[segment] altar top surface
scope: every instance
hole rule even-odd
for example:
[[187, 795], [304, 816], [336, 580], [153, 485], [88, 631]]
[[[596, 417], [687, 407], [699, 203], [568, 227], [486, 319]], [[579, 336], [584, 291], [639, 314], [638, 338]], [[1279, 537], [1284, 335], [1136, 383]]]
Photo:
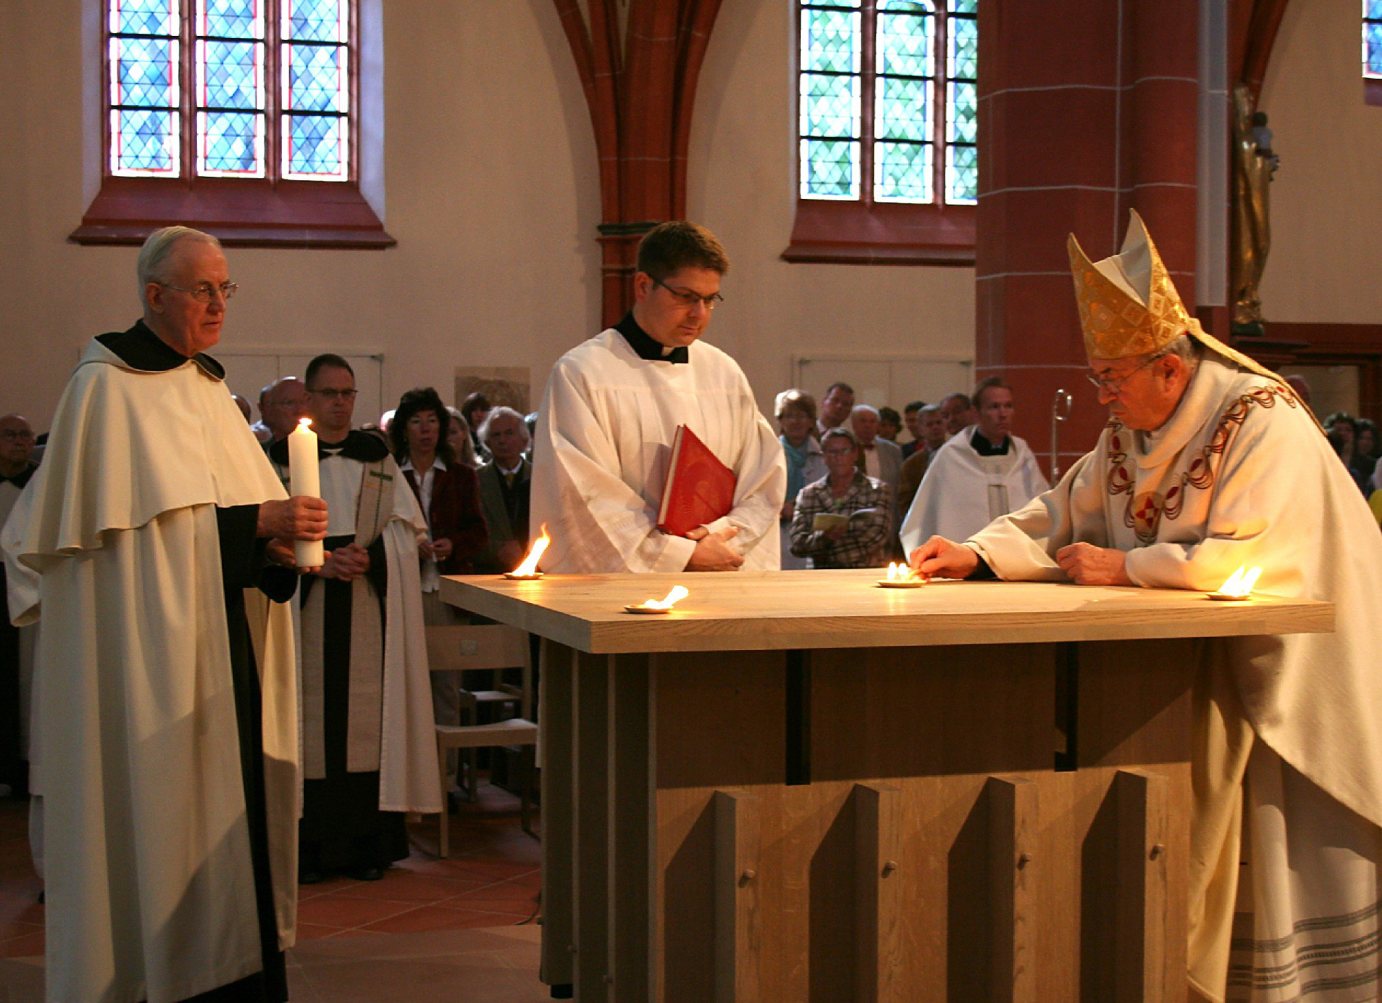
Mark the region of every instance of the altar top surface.
[[[1201, 592], [1043, 583], [934, 581], [914, 590], [878, 587], [882, 569], [773, 572], [579, 575], [553, 575], [530, 581], [507, 580], [499, 576], [448, 576], [442, 578], [441, 595], [446, 602], [590, 653], [765, 650], [1049, 642], [1329, 632], [1335, 628], [1332, 603], [1258, 595], [1241, 602], [1214, 602]], [[623, 606], [661, 598], [677, 583], [690, 593], [668, 614], [640, 615], [626, 613]]]

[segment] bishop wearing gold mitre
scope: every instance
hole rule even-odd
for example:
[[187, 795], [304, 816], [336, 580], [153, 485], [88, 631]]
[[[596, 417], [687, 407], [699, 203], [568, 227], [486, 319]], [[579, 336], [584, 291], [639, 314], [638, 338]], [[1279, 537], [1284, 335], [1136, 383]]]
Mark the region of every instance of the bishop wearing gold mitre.
[[1382, 853], [1382, 545], [1370, 512], [1309, 411], [1280, 377], [1207, 334], [1185, 308], [1140, 217], [1134, 212], [1120, 253], [1092, 263], [1072, 234], [1068, 247], [1091, 378], [1111, 416], [1094, 449], [1075, 463], [1053, 489], [959, 543], [934, 537], [912, 552], [910, 561], [922, 574], [1214, 591], [1240, 566], [1262, 568], [1258, 591], [1335, 603], [1336, 632], [1220, 639], [1205, 643], [1195, 689], [1194, 808], [1190, 867], [1189, 980], [1203, 998], [1294, 1001], [1310, 987], [1329, 989], [1328, 999], [1375, 999], [1379, 987], [1378, 860]]

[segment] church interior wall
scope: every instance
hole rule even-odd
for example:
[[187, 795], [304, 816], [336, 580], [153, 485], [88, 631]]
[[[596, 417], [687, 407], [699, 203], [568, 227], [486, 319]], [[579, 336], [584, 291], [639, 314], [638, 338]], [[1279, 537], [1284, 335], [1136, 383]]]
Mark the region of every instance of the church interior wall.
[[[231, 249], [232, 273], [243, 286], [226, 329], [225, 346], [384, 352], [384, 399], [424, 381], [448, 388], [453, 366], [530, 366], [536, 395], [554, 358], [597, 328], [600, 309], [599, 193], [590, 116], [551, 0], [517, 0], [504, 4], [384, 5], [386, 229], [400, 242], [390, 251]], [[719, 233], [734, 263], [710, 338], [739, 358], [766, 412], [776, 391], [791, 384], [793, 355], [854, 351], [863, 356], [973, 358], [975, 322], [973, 268], [788, 264], [779, 258], [790, 237], [794, 205], [791, 47], [795, 31], [788, 3], [724, 0], [700, 78], [690, 137], [687, 212]], [[0, 128], [11, 140], [0, 164], [0, 293], [9, 363], [0, 370], [0, 410], [23, 410], [44, 428], [71, 366], [90, 335], [127, 326], [137, 314], [133, 247], [81, 247], [67, 241], [89, 199], [90, 153], [82, 138], [88, 103], [84, 29], [97, 0], [50, 0], [42, 4], [1, 4]], [[1382, 220], [1382, 196], [1373, 173], [1382, 153], [1382, 108], [1363, 106], [1357, 76], [1334, 50], [1358, 44], [1353, 6], [1292, 4], [1262, 96], [1284, 161], [1273, 191], [1275, 243], [1262, 288], [1269, 319], [1376, 323], [1382, 316], [1382, 291], [1372, 281], [1367, 249]]]
[[1378, 243], [1382, 226], [1382, 106], [1365, 104], [1359, 66], [1359, 5], [1341, 0], [1298, 2], [1288, 4], [1272, 52], [1258, 107], [1267, 113], [1281, 165], [1270, 188], [1271, 248], [1261, 285], [1263, 313], [1269, 327], [1272, 320], [1303, 323], [1376, 324], [1382, 321], [1382, 284], [1376, 280]]

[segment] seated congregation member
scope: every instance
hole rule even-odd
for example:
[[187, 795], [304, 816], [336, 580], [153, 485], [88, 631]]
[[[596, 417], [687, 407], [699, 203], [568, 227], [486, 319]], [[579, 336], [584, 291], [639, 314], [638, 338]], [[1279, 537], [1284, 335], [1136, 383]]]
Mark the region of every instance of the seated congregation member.
[[[639, 244], [632, 310], [618, 324], [568, 351], [552, 368], [539, 416], [532, 495], [532, 522], [547, 525], [553, 542], [541, 564], [545, 571], [565, 572], [777, 570], [779, 549], [775, 529], [786, 483], [781, 448], [757, 406], [743, 371], [725, 352], [700, 340], [721, 297], [719, 290], [729, 262], [719, 241], [707, 229], [685, 220], [654, 226]], [[738, 479], [729, 513], [681, 536], [657, 529], [660, 501], [676, 427], [686, 424]]]
[[887, 561], [888, 547], [892, 537], [887, 485], [858, 469], [859, 449], [856, 436], [845, 428], [833, 428], [823, 434], [821, 447], [828, 473], [825, 477], [805, 486], [797, 497], [791, 530], [792, 552], [798, 556], [810, 558], [814, 568], [855, 568], [883, 566]]
[[481, 468], [478, 475], [481, 502], [490, 533], [488, 544], [477, 565], [479, 571], [511, 572], [523, 559], [529, 544], [532, 464], [524, 454], [531, 441], [525, 418], [514, 409], [500, 405], [488, 413], [480, 429], [480, 438], [491, 455], [491, 462]]
[[1093, 450], [1075, 462], [1053, 489], [960, 542], [934, 537], [910, 555], [922, 575], [1212, 591], [1240, 567], [1261, 567], [1260, 592], [1333, 602], [1336, 614], [1333, 632], [1213, 639], [1199, 645], [1191, 767], [1194, 792], [1189, 863], [1189, 979], [1203, 999], [1376, 999], [1379, 969], [1379, 862], [1382, 856], [1382, 638], [1382, 540], [1366, 505], [1312, 416], [1283, 379], [1205, 332], [1184, 306], [1140, 218], [1135, 212], [1120, 254], [1091, 263], [1072, 235], [1068, 249], [1092, 380], [1111, 415]]
[[[323, 353], [307, 366], [308, 412], [319, 440], [321, 490], [330, 514], [324, 567], [302, 580], [300, 627], [303, 745], [303, 806], [300, 824], [300, 882], [312, 883], [337, 870], [361, 880], [377, 880], [392, 861], [408, 856], [404, 812], [436, 813], [441, 809], [422, 609], [418, 543], [428, 529], [416, 498], [379, 434], [351, 428], [356, 393], [353, 370], [343, 357]], [[275, 443], [268, 452], [282, 478], [288, 479], [287, 440]]]
[[826, 475], [826, 467], [819, 442], [812, 433], [816, 419], [815, 400], [805, 391], [793, 388], [776, 395], [775, 408], [787, 470], [787, 488], [780, 518], [781, 564], [782, 569], [803, 569], [811, 566], [808, 558], [791, 553], [791, 528], [797, 495], [804, 486]]
[[1021, 507], [1050, 486], [1025, 441], [1010, 434], [1013, 405], [1013, 391], [997, 376], [979, 382], [972, 401], [978, 423], [951, 437], [931, 460], [902, 525], [901, 540], [907, 554], [933, 534], [963, 539], [997, 517]]

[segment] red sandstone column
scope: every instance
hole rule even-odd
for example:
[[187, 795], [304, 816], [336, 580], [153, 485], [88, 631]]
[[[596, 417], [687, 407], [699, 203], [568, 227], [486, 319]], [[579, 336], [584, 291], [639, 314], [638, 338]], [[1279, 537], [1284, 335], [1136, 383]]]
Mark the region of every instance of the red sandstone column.
[[1189, 308], [1194, 311], [1197, 109], [1197, 3], [1193, 0], [1051, 0], [1045, 3], [986, 3], [980, 5], [980, 180], [976, 256], [976, 377], [1000, 374], [1012, 384], [1018, 405], [1017, 429], [1048, 467], [1052, 402], [1059, 387], [1074, 394], [1074, 415], [1060, 431], [1061, 470], [1092, 446], [1107, 416], [1084, 375], [1087, 369], [1065, 245], [1072, 231], [1093, 260], [1107, 256], [1120, 247], [1130, 206], [1142, 213]]

